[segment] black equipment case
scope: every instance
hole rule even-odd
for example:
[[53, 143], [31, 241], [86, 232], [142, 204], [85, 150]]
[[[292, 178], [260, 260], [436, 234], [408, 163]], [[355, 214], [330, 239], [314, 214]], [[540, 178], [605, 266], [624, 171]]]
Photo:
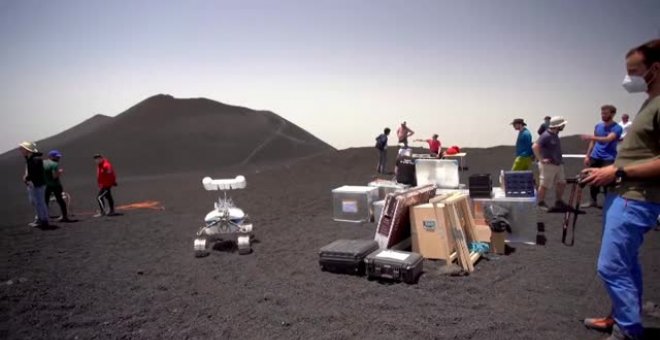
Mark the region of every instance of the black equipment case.
[[319, 252], [319, 263], [322, 270], [326, 270], [331, 272], [355, 274], [356, 275], [364, 275], [365, 271], [365, 264], [364, 260], [366, 256], [378, 249], [378, 245], [376, 241], [372, 240], [346, 240], [342, 239], [333, 242], [321, 248]]
[[492, 182], [490, 174], [474, 174], [469, 177], [468, 185], [469, 193], [470, 197], [475, 198], [492, 198]]
[[379, 250], [368, 255], [365, 260], [366, 264], [366, 271], [368, 279], [389, 279], [397, 281], [402, 281], [409, 284], [416, 283], [423, 270], [423, 258], [420, 254], [402, 251], [384, 249], [386, 250]]

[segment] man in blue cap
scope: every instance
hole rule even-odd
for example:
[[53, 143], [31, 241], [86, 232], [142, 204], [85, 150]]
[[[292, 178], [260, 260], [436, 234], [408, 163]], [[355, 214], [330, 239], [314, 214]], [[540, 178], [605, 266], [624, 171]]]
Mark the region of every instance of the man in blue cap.
[[48, 153], [49, 160], [44, 161], [45, 180], [46, 184], [45, 197], [45, 202], [48, 207], [51, 196], [54, 194], [61, 211], [61, 215], [57, 220], [61, 222], [72, 222], [68, 217], [67, 205], [63, 196], [63, 188], [60, 181], [60, 177], [63, 171], [59, 167], [59, 161], [63, 155], [57, 150], [53, 150]]

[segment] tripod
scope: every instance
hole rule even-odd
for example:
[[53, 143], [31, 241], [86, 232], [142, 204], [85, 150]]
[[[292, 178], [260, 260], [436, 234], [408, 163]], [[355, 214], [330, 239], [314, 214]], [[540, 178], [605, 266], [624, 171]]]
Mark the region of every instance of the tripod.
[[[564, 215], [562, 234], [562, 243], [568, 246], [573, 246], [575, 238], [575, 228], [578, 216], [580, 213], [580, 207], [582, 196], [582, 192], [585, 185], [580, 182], [583, 177], [579, 175], [574, 178], [567, 179], [567, 183], [572, 185], [568, 204], [569, 206]], [[570, 241], [567, 243], [567, 238], [569, 231], [570, 228]]]

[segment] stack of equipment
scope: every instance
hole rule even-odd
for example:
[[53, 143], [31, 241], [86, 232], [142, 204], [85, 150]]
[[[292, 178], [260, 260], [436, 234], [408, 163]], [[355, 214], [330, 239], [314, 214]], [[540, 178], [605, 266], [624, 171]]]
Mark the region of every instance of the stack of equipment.
[[492, 182], [490, 174], [474, 174], [469, 177], [468, 187], [469, 191], [469, 196], [473, 198], [490, 198], [492, 194]]

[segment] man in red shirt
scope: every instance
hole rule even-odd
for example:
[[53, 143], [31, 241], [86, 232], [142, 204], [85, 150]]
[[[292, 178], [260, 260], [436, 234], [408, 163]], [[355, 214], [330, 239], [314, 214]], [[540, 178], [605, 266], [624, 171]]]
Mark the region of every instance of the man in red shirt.
[[[114, 201], [112, 197], [111, 190], [112, 186], [117, 186], [115, 173], [112, 166], [109, 161], [99, 154], [94, 155], [94, 159], [97, 165], [97, 182], [100, 190], [97, 196], [97, 200], [100, 208], [100, 212], [93, 217], [110, 216], [114, 216], [118, 215], [114, 210]], [[106, 209], [106, 205], [103, 203], [106, 199], [109, 209]]]
[[414, 140], [414, 141], [419, 142], [427, 142], [429, 146], [430, 153], [434, 156], [439, 156], [440, 154], [441, 147], [441, 143], [438, 139], [438, 135], [437, 134], [433, 134], [432, 138], [427, 140], [419, 139]]

